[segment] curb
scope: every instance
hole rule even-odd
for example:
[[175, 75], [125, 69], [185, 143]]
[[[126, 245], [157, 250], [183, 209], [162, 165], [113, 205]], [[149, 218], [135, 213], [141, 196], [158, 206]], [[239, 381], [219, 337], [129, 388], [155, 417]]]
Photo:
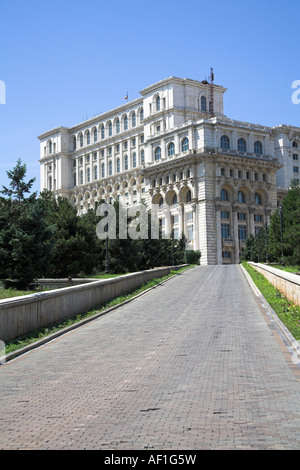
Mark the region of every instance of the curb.
[[[176, 274], [152, 287], [151, 287], [131, 298], [109, 308], [101, 312], [95, 314], [90, 317], [81, 320], [74, 324], [60, 330], [33, 343], [18, 350], [14, 351], [10, 353], [5, 356], [5, 362], [1, 363], [0, 361], [0, 367], [10, 361], [20, 356], [49, 342], [50, 342], [58, 337], [68, 333], [73, 330], [87, 323], [95, 320], [127, 304], [148, 293], [152, 290], [164, 284], [170, 280], [176, 277], [180, 273], [176, 273]], [[199, 266], [194, 266], [186, 269], [182, 272], [184, 272]]]

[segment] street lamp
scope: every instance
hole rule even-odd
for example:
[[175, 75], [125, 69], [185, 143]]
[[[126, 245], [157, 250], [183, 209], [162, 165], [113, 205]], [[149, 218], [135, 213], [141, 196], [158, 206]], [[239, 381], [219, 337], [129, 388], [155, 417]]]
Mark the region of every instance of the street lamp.
[[[107, 223], [104, 230], [105, 230], [106, 234], [107, 232], [106, 239], [106, 258], [105, 269], [105, 273], [108, 274], [109, 272], [109, 267], [108, 250], [108, 223]], [[105, 217], [109, 216], [108, 215], [108, 213], [106, 210], [104, 213]]]
[[279, 208], [280, 221], [281, 239], [281, 262], [282, 266], [284, 266], [283, 257], [283, 208], [281, 204]]

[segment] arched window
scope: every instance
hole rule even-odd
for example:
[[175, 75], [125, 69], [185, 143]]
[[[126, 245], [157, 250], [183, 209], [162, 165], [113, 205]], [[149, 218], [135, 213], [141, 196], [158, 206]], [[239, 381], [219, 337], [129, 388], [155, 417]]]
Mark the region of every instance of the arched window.
[[101, 139], [104, 139], [105, 137], [105, 129], [103, 124], [101, 127]]
[[76, 150], [76, 136], [74, 136], [73, 139], [73, 150]]
[[261, 142], [257, 141], [254, 144], [254, 153], [260, 155], [262, 154], [262, 146]]
[[113, 123], [109, 122], [108, 129], [109, 136], [112, 136], [112, 124]]
[[144, 164], [145, 160], [144, 154], [144, 150], [142, 148], [141, 153], [141, 164]]
[[159, 147], [158, 146], [155, 150], [155, 160], [159, 160], [161, 157], [161, 148]]
[[171, 142], [168, 146], [168, 156], [173, 156], [175, 152], [175, 146], [173, 142]]
[[221, 200], [224, 201], [228, 201], [229, 199], [228, 191], [227, 190], [223, 188], [221, 191]]
[[298, 145], [296, 141], [293, 141], [293, 145], [292, 143], [293, 148], [298, 148]]
[[125, 115], [124, 120], [124, 130], [127, 130], [128, 128], [128, 120], [127, 115]]
[[172, 204], [174, 204], [172, 205], [177, 204], [177, 196], [175, 193], [172, 199]]
[[98, 165], [94, 166], [94, 180], [97, 180], [98, 178], [98, 167], [97, 166]]
[[112, 175], [112, 162], [110, 159], [109, 164], [109, 175]]
[[90, 143], [90, 133], [88, 130], [87, 135], [87, 145], [91, 144]]
[[136, 167], [137, 163], [136, 157], [136, 153], [133, 153], [132, 161], [134, 169]]
[[98, 135], [97, 134], [97, 130], [95, 127], [94, 132], [94, 142], [97, 142]]
[[246, 152], [246, 143], [245, 139], [241, 138], [239, 139], [238, 140], [238, 150], [242, 152]]
[[185, 137], [182, 142], [182, 152], [188, 151], [189, 147], [189, 141], [187, 137]]
[[255, 193], [255, 204], [260, 205], [262, 204], [262, 199], [259, 193]]
[[117, 173], [121, 172], [120, 171], [120, 158], [118, 158], [117, 161]]
[[238, 202], [243, 203], [245, 203], [245, 196], [243, 192], [241, 191], [239, 191], [238, 196]]
[[163, 205], [163, 197], [160, 197], [159, 203], [159, 207], [162, 207]]
[[50, 139], [49, 144], [49, 154], [52, 154], [52, 142]]
[[90, 168], [88, 168], [87, 171], [87, 182], [90, 182]]
[[224, 149], [228, 149], [230, 148], [230, 144], [229, 139], [227, 135], [223, 135], [221, 138], [221, 148]]
[[156, 98], [156, 111], [160, 111], [160, 97], [159, 94]]
[[124, 166], [125, 170], [128, 170], [128, 157], [129, 156], [125, 155], [124, 162]]
[[206, 98], [205, 96], [201, 96], [200, 104], [201, 108], [201, 111], [206, 112], [207, 110]]
[[83, 184], [83, 170], [81, 170], [80, 173], [80, 184]]
[[135, 127], [136, 125], [136, 116], [135, 112], [133, 112], [132, 117], [132, 127]]
[[80, 137], [80, 147], [84, 146], [83, 145], [83, 135], [81, 132]]
[[116, 124], [116, 133], [119, 133], [120, 131], [120, 123], [119, 119], [117, 119]]
[[191, 198], [191, 193], [190, 189], [187, 193], [186, 198], [186, 202], [191, 202], [192, 196]]
[[141, 108], [140, 117], [141, 123], [143, 121], [144, 117], [143, 108]]

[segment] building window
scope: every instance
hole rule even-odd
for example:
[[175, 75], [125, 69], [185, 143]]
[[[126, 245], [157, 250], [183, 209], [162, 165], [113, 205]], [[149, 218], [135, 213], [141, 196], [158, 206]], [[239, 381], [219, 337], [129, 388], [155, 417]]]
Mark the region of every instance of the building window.
[[221, 218], [224, 219], [229, 219], [229, 212], [227, 211], [221, 211]]
[[293, 154], [293, 159], [294, 161], [298, 161], [298, 154]]
[[105, 165], [106, 164], [102, 163], [101, 168], [101, 175], [103, 179], [105, 176]]
[[128, 156], [126, 155], [124, 159], [124, 164], [125, 170], [128, 170]]
[[161, 148], [159, 147], [158, 146], [155, 150], [155, 160], [159, 160], [161, 157]]
[[298, 145], [296, 141], [293, 141], [293, 145], [292, 143], [293, 148], [298, 148]]
[[124, 120], [124, 130], [127, 130], [128, 128], [128, 120], [127, 115], [125, 115]]
[[241, 191], [239, 191], [238, 196], [238, 202], [241, 203], [245, 203], [245, 196], [243, 192]]
[[299, 167], [297, 166], [293, 166], [293, 172], [295, 173], [299, 173]]
[[73, 150], [76, 150], [76, 138], [74, 135], [73, 140]]
[[201, 103], [201, 110], [202, 112], [206, 112], [207, 110], [206, 98], [205, 96], [201, 96], [200, 105]]
[[101, 139], [104, 139], [105, 137], [105, 129], [103, 124], [101, 127]]
[[229, 201], [229, 197], [228, 192], [226, 189], [222, 189], [221, 192], [221, 200], [224, 201]]
[[135, 127], [136, 125], [136, 116], [135, 112], [133, 112], [132, 117], [132, 127]]
[[231, 253], [228, 251], [222, 251], [222, 258], [228, 259], [231, 258]]
[[182, 142], [182, 152], [185, 152], [189, 150], [189, 141], [187, 137], [185, 137]]
[[246, 225], [238, 225], [238, 236], [239, 240], [246, 240], [247, 236], [246, 235]]
[[120, 133], [120, 123], [119, 119], [117, 119], [116, 124], [116, 133]]
[[112, 136], [112, 124], [113, 123], [109, 122], [108, 129], [109, 136]]
[[141, 154], [141, 164], [144, 164], [145, 160], [144, 154], [144, 150], [142, 148], [141, 152], [140, 156]]
[[254, 153], [260, 155], [262, 155], [262, 146], [261, 142], [257, 141], [254, 144]]
[[175, 146], [173, 142], [171, 142], [168, 146], [168, 156], [173, 156], [175, 152]]
[[83, 134], [80, 134], [80, 147], [83, 147]]
[[95, 127], [94, 132], [94, 142], [97, 142], [98, 137], [97, 133], [97, 129]]
[[239, 212], [238, 215], [238, 220], [244, 220], [245, 222], [246, 218], [246, 213], [243, 213]]
[[80, 184], [83, 184], [83, 172], [81, 169], [80, 174]]
[[94, 168], [94, 180], [97, 180], [98, 178], [98, 169], [97, 164]]
[[227, 135], [223, 135], [221, 138], [221, 148], [224, 149], [228, 149], [230, 148], [230, 144], [229, 139]]
[[173, 197], [172, 202], [173, 205], [177, 204], [178, 201], [176, 193]]
[[91, 144], [90, 143], [90, 133], [88, 130], [87, 135], [87, 145]]
[[118, 158], [117, 161], [116, 170], [118, 174], [120, 171], [120, 158]]
[[226, 239], [230, 238], [230, 228], [229, 224], [225, 223], [222, 223], [221, 226], [221, 235], [222, 239]]
[[49, 144], [49, 154], [52, 154], [52, 142], [50, 139]]
[[186, 198], [186, 202], [191, 202], [192, 197], [190, 189], [187, 193]]
[[160, 111], [160, 96], [157, 96], [156, 101], [156, 110], [159, 111]]
[[74, 173], [73, 176], [73, 181], [75, 187], [77, 182], [76, 177], [76, 173]]
[[132, 164], [133, 162], [133, 167], [135, 168], [137, 166], [136, 153], [133, 153]]
[[112, 162], [110, 159], [109, 164], [109, 175], [112, 175]]
[[238, 141], [238, 150], [242, 152], [246, 152], [246, 143], [245, 139], [241, 138]]
[[260, 194], [256, 193], [255, 194], [255, 204], [260, 205], [262, 204], [262, 200]]
[[90, 182], [90, 168], [88, 168], [87, 171], [87, 182]]
[[254, 214], [254, 221], [257, 222], [262, 222], [262, 215], [260, 214]]

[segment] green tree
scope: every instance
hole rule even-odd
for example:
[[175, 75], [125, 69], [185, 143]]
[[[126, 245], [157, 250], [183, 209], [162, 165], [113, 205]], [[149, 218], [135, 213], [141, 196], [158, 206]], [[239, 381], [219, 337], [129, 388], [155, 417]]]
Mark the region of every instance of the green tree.
[[26, 197], [30, 192], [34, 179], [26, 183], [24, 179], [26, 175], [26, 167], [19, 159], [16, 166], [12, 171], [6, 171], [10, 181], [10, 188], [3, 187], [1, 193], [7, 197], [1, 197], [0, 204], [0, 278], [4, 283], [5, 286], [11, 285], [23, 289], [28, 287], [33, 280], [43, 274], [44, 266], [48, 264], [51, 257], [52, 246], [50, 241], [52, 233], [46, 222], [44, 206], [36, 197], [36, 193], [30, 195]]

